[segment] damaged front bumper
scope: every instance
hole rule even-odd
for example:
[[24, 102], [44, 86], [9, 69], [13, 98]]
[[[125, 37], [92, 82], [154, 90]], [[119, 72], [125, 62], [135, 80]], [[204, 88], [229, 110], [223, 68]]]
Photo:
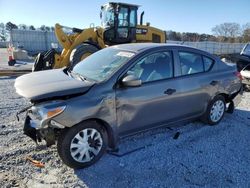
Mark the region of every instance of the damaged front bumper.
[[51, 114], [51, 110], [52, 112], [56, 109], [62, 108], [62, 106], [58, 107], [49, 108], [45, 108], [44, 106], [41, 107], [31, 106], [24, 109], [17, 113], [17, 118], [19, 119], [18, 115], [21, 113], [26, 112], [26, 118], [25, 116], [24, 126], [23, 130], [25, 135], [29, 137], [37, 143], [42, 141], [42, 139], [46, 141], [47, 145], [48, 146], [52, 145], [55, 143], [56, 137], [57, 132], [61, 129], [65, 128], [66, 127], [52, 119], [54, 117], [60, 113], [56, 112], [54, 116], [49, 116], [45, 114]]
[[33, 140], [37, 143], [42, 141], [42, 139], [46, 141], [46, 145], [49, 146], [55, 144], [57, 130], [53, 127], [48, 126], [45, 128], [37, 128], [37, 124], [31, 119], [29, 115], [26, 115], [25, 121], [24, 124], [24, 129], [23, 127], [24, 134], [31, 138]]
[[27, 114], [24, 122], [24, 129], [23, 127], [24, 134], [28, 136], [37, 143], [38, 139], [40, 142], [41, 140], [39, 140], [37, 135], [38, 135], [38, 133], [36, 129], [34, 128], [36, 127], [32, 127], [31, 119]]

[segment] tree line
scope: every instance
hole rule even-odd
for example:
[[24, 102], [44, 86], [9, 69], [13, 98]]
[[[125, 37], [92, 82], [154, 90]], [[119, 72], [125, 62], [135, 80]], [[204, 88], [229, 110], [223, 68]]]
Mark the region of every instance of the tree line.
[[[167, 39], [169, 40], [180, 41], [190, 41], [192, 42], [203, 41], [228, 42], [232, 42], [230, 43], [237, 42], [244, 42], [242, 43], [250, 42], [250, 23], [247, 23], [243, 25], [241, 25], [237, 23], [223, 23], [213, 27], [211, 30], [213, 34], [203, 34], [187, 32], [178, 32], [170, 30], [171, 31], [167, 31]], [[11, 22], [9, 22], [5, 24], [4, 23], [0, 23], [0, 41], [4, 41], [8, 40], [8, 32], [12, 30], [12, 29], [31, 30], [50, 31], [54, 31], [54, 29], [56, 28], [43, 25], [39, 26], [41, 27], [36, 28], [32, 25], [27, 26], [29, 25], [21, 24], [17, 25]]]
[[202, 41], [206, 41], [225, 42], [229, 42], [231, 43], [236, 42], [243, 43], [250, 42], [250, 23], [245, 24], [241, 26], [240, 24], [236, 23], [223, 23], [213, 27], [211, 30], [213, 34], [212, 35], [208, 34], [202, 34], [186, 32], [182, 32], [169, 31], [167, 32], [167, 36], [168, 40], [181, 41], [189, 41], [193, 42]]
[[2, 23], [0, 23], [0, 41], [7, 41], [8, 39], [8, 35], [10, 31], [14, 29], [27, 30], [32, 30], [36, 31], [34, 30], [43, 31], [52, 31], [52, 33], [55, 29], [54, 27], [44, 26], [46, 25], [41, 25], [41, 26], [36, 28], [32, 25], [21, 24], [17, 25], [11, 22], [7, 22], [6, 24]]

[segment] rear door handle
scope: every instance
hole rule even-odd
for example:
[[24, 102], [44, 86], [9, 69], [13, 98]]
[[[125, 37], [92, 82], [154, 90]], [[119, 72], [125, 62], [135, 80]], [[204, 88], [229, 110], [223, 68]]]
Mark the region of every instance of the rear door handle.
[[218, 84], [220, 82], [216, 81], [212, 81], [211, 80], [210, 85], [214, 86]]
[[174, 89], [169, 88], [169, 90], [168, 88], [165, 92], [164, 90], [164, 94], [171, 95], [177, 91]]

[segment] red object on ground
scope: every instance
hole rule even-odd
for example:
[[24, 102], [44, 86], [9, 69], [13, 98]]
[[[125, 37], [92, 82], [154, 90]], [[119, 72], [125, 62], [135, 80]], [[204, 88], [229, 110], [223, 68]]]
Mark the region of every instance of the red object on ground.
[[14, 59], [12, 55], [9, 55], [9, 61], [15, 60]]

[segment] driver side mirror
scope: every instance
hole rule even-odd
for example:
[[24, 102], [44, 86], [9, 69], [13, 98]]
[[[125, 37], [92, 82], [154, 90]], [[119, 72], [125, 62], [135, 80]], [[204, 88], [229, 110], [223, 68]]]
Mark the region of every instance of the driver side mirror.
[[123, 86], [132, 87], [136, 87], [141, 86], [142, 82], [141, 80], [134, 75], [128, 74], [130, 75], [125, 76], [122, 80], [122, 84]]

